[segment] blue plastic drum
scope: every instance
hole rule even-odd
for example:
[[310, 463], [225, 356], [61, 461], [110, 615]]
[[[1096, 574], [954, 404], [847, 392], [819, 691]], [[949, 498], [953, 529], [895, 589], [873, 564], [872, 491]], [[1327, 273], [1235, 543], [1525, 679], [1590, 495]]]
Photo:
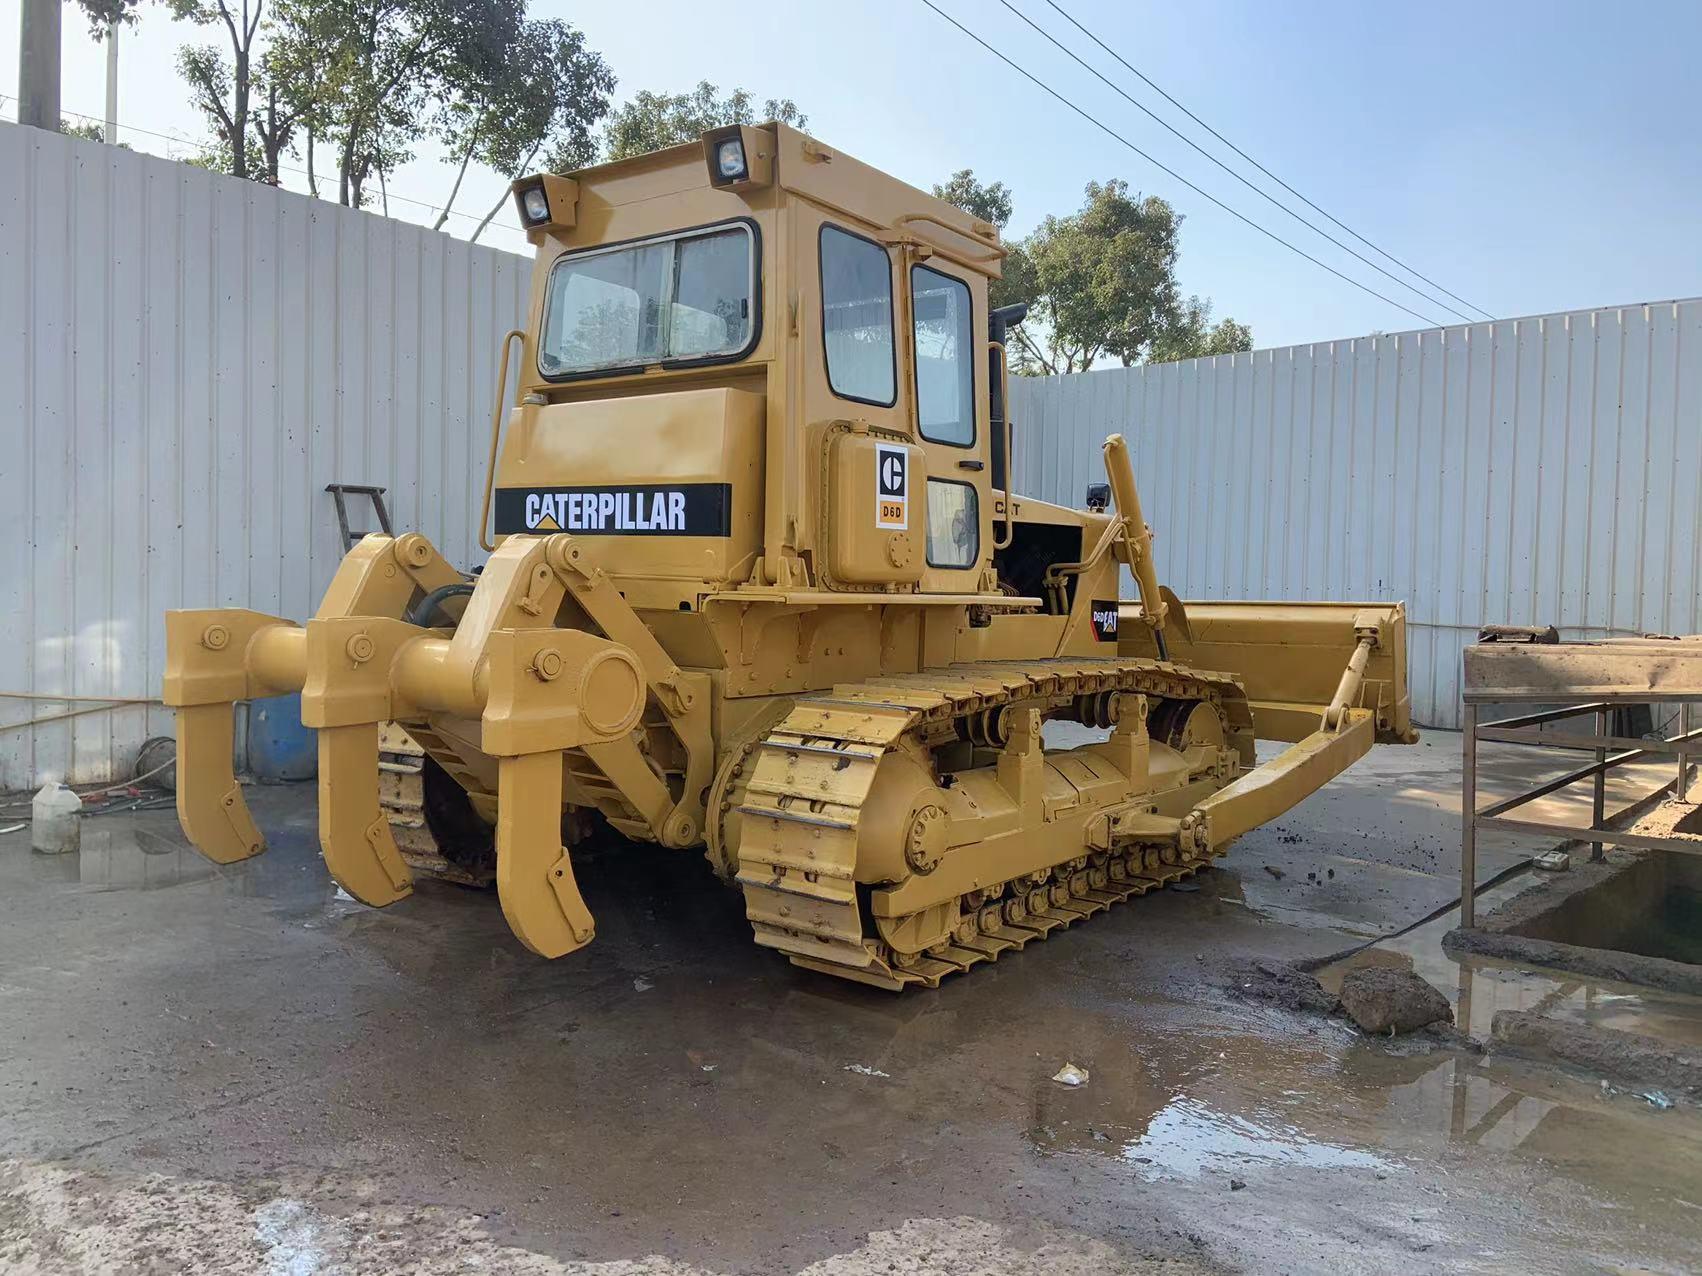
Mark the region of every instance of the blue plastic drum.
[[310, 780], [316, 773], [317, 755], [315, 731], [304, 726], [301, 720], [301, 697], [298, 692], [286, 695], [256, 700], [249, 705], [248, 728], [248, 768], [258, 779], [276, 781]]

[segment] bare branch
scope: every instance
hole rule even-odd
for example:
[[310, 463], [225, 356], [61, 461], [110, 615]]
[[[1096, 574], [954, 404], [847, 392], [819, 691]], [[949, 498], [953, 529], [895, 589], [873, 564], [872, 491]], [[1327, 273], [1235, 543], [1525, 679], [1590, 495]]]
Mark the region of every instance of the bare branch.
[[483, 122], [482, 118], [475, 123], [463, 152], [457, 174], [444, 206], [432, 227], [433, 230], [441, 230], [447, 221], [469, 166]]
[[[505, 191], [498, 199], [477, 226], [469, 239], [469, 243], [476, 242], [486, 227], [508, 201], [510, 195]], [[532, 163], [541, 147], [541, 142], [532, 148], [520, 166], [520, 171], [525, 171]]]

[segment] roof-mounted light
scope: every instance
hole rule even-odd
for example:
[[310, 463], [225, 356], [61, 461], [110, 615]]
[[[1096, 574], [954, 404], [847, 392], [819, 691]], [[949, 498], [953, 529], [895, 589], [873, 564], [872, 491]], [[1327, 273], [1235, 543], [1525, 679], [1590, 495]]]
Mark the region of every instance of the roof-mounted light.
[[731, 182], [745, 179], [748, 174], [742, 138], [736, 137], [721, 141], [716, 147], [716, 161], [718, 174], [723, 180]]
[[704, 155], [712, 187], [741, 190], [772, 184], [776, 144], [774, 134], [762, 128], [734, 125], [715, 130], [703, 136]]
[[573, 228], [576, 222], [578, 183], [572, 179], [550, 174], [540, 174], [516, 180], [511, 187], [521, 228], [535, 241], [545, 233]]

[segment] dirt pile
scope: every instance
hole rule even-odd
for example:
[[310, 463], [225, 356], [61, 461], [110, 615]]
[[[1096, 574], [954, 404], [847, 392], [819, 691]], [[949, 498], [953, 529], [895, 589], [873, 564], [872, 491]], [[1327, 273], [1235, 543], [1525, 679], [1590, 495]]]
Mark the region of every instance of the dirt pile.
[[1289, 1011], [1330, 1014], [1337, 1010], [1338, 1000], [1326, 990], [1313, 975], [1285, 962], [1270, 960], [1236, 962], [1228, 968], [1226, 982], [1227, 990], [1242, 1000], [1276, 1006]]
[[1367, 966], [1351, 970], [1343, 977], [1339, 999], [1343, 1010], [1362, 1031], [1374, 1034], [1407, 1033], [1437, 1022], [1452, 1022], [1452, 1009], [1444, 995], [1411, 970], [1387, 967]]
[[1573, 1024], [1528, 1011], [1499, 1011], [1492, 1020], [1492, 1052], [1563, 1063], [1629, 1087], [1650, 1086], [1695, 1100], [1702, 1100], [1702, 1052], [1676, 1047], [1672, 1042], [1623, 1031]]

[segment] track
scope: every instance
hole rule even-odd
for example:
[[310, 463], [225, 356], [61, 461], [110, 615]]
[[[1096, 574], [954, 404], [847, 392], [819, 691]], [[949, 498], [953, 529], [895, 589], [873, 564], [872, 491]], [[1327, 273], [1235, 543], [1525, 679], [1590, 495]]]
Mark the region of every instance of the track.
[[1252, 721], [1243, 690], [1233, 676], [1190, 670], [1156, 660], [1056, 660], [974, 663], [840, 687], [801, 699], [756, 750], [743, 790], [738, 875], [756, 940], [810, 969], [893, 990], [916, 984], [934, 988], [946, 976], [997, 958], [1128, 899], [1193, 874], [1211, 858], [1208, 851], [1184, 856], [1173, 847], [1139, 846], [1117, 853], [1090, 853], [1081, 845], [1058, 846], [1058, 858], [998, 884], [961, 896], [949, 940], [910, 954], [883, 942], [865, 912], [855, 874], [859, 823], [882, 759], [898, 748], [951, 736], [1004, 705], [1035, 704], [1050, 716], [1091, 722], [1094, 704], [1116, 693], [1145, 694], [1154, 708], [1149, 723], [1177, 719], [1169, 707], [1206, 703], [1218, 708], [1232, 737], [1251, 739]]

